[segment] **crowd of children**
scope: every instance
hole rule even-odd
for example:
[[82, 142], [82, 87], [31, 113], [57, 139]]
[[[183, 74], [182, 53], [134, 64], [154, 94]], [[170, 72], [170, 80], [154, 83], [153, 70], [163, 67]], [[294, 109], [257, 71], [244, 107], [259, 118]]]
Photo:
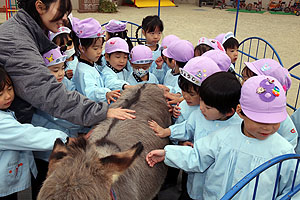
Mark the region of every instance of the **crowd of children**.
[[[170, 127], [161, 127], [153, 120], [148, 122], [149, 126], [158, 137], [170, 139], [170, 144], [162, 150], [153, 150], [147, 154], [146, 160], [151, 167], [162, 160], [168, 166], [183, 170], [183, 190], [179, 199], [220, 199], [234, 184], [259, 165], [276, 156], [294, 152], [298, 142], [299, 118], [297, 112], [290, 118], [286, 111], [286, 93], [292, 84], [289, 74], [279, 63], [271, 59], [262, 59], [252, 62], [246, 62], [242, 74], [242, 84], [235, 75], [234, 66], [237, 59], [239, 43], [232, 33], [220, 34], [214, 40], [202, 36], [195, 47], [189, 41], [181, 39], [174, 35], [168, 35], [162, 39], [164, 24], [158, 16], [148, 16], [143, 19], [141, 27], [146, 43], [134, 46], [127, 34], [126, 23], [113, 19], [103, 28], [98, 21], [92, 18], [82, 19], [71, 17], [54, 32], [47, 31], [48, 39], [57, 45], [41, 54], [50, 75], [55, 77], [58, 87], [63, 87], [68, 91], [77, 91], [82, 95], [98, 103], [105, 102], [111, 105], [122, 95], [122, 91], [139, 84], [149, 83], [156, 84], [163, 89], [172, 115], [173, 123]], [[77, 123], [74, 119], [66, 117], [61, 118], [46, 110], [38, 107], [34, 112], [30, 123], [25, 124], [19, 123], [10, 108], [14, 98], [14, 81], [1, 66], [0, 71], [0, 141], [1, 147], [0, 156], [0, 199], [16, 199], [16, 193], [27, 188], [32, 184], [36, 185], [33, 190], [34, 200], [42, 182], [46, 177], [49, 156], [55, 139], [59, 138], [66, 142], [79, 134], [89, 132], [91, 124]], [[290, 161], [283, 167], [276, 197], [280, 197], [291, 188], [294, 161]], [[263, 188], [257, 191], [260, 199], [268, 199], [276, 171], [271, 170], [260, 177]], [[238, 199], [249, 199], [253, 190], [254, 182], [238, 194]], [[119, 116], [119, 119], [135, 118], [131, 116]], [[172, 176], [176, 180], [177, 174], [169, 173], [168, 177]], [[31, 183], [38, 176], [39, 181]], [[129, 114], [135, 111], [125, 110]], [[57, 106], [55, 101], [53, 107]]]

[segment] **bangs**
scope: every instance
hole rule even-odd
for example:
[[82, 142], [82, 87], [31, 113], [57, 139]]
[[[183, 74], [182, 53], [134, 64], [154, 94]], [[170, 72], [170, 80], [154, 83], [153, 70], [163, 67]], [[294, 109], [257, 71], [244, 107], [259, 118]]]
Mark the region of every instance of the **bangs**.
[[4, 69], [0, 67], [0, 91], [3, 91], [6, 85], [9, 86], [13, 85], [12, 84], [12, 82], [10, 78]]
[[60, 5], [56, 14], [54, 17], [51, 21], [51, 22], [55, 22], [63, 18], [66, 13], [67, 17], [72, 11], [72, 5], [70, 0], [58, 0], [60, 1]]

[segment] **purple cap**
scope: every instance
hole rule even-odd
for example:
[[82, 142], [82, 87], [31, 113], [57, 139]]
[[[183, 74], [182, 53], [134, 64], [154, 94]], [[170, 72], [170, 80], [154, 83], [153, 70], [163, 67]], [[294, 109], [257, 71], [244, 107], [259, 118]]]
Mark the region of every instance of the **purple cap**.
[[111, 38], [106, 42], [105, 47], [105, 53], [107, 53], [120, 52], [128, 53], [129, 55], [129, 48], [127, 42], [123, 39], [118, 37], [114, 37], [112, 38]]
[[58, 32], [54, 33], [50, 31], [49, 32], [48, 36], [50, 41], [51, 41], [57, 36], [64, 33], [70, 34], [71, 30], [67, 27], [59, 27]]
[[224, 34], [226, 33], [222, 33], [218, 35], [215, 39], [221, 43], [222, 44], [224, 44], [226, 40], [228, 40], [230, 38], [235, 38], [233, 33], [231, 32], [227, 32], [229, 33]]
[[194, 57], [194, 48], [191, 42], [190, 42], [186, 40], [180, 40], [172, 42], [169, 47], [162, 52], [166, 57], [171, 58], [177, 61], [182, 62], [186, 62], [190, 60], [190, 59]]
[[47, 67], [49, 67], [53, 65], [55, 65], [66, 61], [67, 55], [62, 55], [61, 50], [60, 52], [60, 47], [55, 48], [57, 49], [53, 49], [44, 54], [43, 53], [43, 58], [45, 63]]
[[261, 123], [279, 123], [285, 120], [287, 116], [286, 105], [286, 97], [285, 92], [282, 87], [278, 80], [270, 76], [261, 75], [255, 76], [248, 79], [243, 85], [241, 90], [241, 94], [240, 103], [242, 110], [247, 117], [254, 121]]
[[153, 61], [152, 52], [150, 48], [144, 45], [138, 45], [134, 47], [133, 47], [130, 53], [130, 59], [131, 63], [136, 64], [143, 64], [152, 63]]
[[291, 86], [292, 82], [288, 70], [286, 69], [282, 66], [276, 61], [275, 60], [266, 58], [267, 59], [262, 59], [252, 62], [245, 62], [244, 64], [253, 72], [258, 75], [264, 75], [271, 76], [277, 79], [280, 83], [285, 91], [287, 91]]
[[73, 21], [73, 29], [76, 34], [78, 38], [93, 38], [104, 37], [105, 30], [104, 32], [101, 27], [101, 26], [98, 21], [93, 18], [89, 18], [82, 20], [78, 21], [78, 20]]
[[124, 23], [120, 21], [113, 19], [112, 20], [111, 19], [107, 25], [105, 25], [106, 31], [111, 33], [122, 32], [126, 30], [126, 27], [127, 23]]
[[190, 59], [182, 69], [180, 67], [180, 75], [182, 76], [189, 81], [199, 86], [200, 86], [205, 79], [211, 75], [217, 72], [221, 71], [217, 64], [211, 59], [212, 58], [202, 56], [198, 56], [191, 59]]
[[231, 60], [229, 56], [224, 52], [219, 50], [211, 50], [206, 52], [201, 56], [203, 56], [208, 57], [212, 59], [219, 67], [221, 71], [228, 71], [228, 68], [229, 70], [231, 64]]
[[175, 35], [169, 35], [165, 37], [164, 37], [162, 41], [161, 46], [162, 50], [167, 48], [171, 43], [175, 41], [180, 40], [179, 37], [178, 37]]

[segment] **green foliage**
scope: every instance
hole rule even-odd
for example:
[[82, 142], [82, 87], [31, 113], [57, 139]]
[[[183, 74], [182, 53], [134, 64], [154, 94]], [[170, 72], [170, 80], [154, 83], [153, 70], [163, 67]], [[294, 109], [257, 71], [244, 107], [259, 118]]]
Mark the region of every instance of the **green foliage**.
[[108, 0], [99, 0], [99, 5], [98, 10], [99, 12], [108, 13], [112, 13], [117, 12], [117, 7], [115, 3]]

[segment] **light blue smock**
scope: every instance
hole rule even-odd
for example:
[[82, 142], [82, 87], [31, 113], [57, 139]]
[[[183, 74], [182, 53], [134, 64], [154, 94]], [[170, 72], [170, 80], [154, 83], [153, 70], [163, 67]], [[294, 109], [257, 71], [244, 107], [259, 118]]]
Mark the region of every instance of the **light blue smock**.
[[148, 83], [152, 83], [157, 84], [159, 83], [156, 77], [150, 72], [149, 71], [149, 76], [148, 81], [143, 81], [139, 82], [134, 78], [133, 73], [133, 71], [128, 77], [127, 81], [130, 85], [134, 85]]
[[[71, 61], [66, 61], [66, 64], [65, 71], [70, 70], [72, 70], [73, 71], [73, 77], [74, 75], [76, 71], [76, 69], [78, 62], [78, 57], [74, 55], [73, 58], [75, 58]], [[73, 78], [72, 76], [71, 80], [73, 80]]]
[[277, 132], [289, 142], [290, 142], [293, 147], [296, 148], [298, 141], [298, 132], [290, 116], [288, 114], [287, 119], [280, 123], [280, 127]]
[[0, 110], [0, 197], [6, 196], [23, 190], [31, 186], [31, 173], [36, 178], [37, 171], [33, 156], [32, 151], [37, 150], [43, 151], [52, 149], [56, 138], [60, 138], [64, 142], [66, 142], [67, 135], [60, 131], [47, 129], [40, 127], [35, 127], [30, 124], [21, 124], [16, 120], [13, 112], [8, 110], [6, 111]]
[[161, 69], [157, 69], [157, 66], [155, 62], [157, 58], [161, 56], [161, 45], [159, 44], [157, 44], [157, 49], [154, 51], [152, 51], [153, 59], [153, 61], [150, 67], [150, 72], [154, 74], [160, 84], [163, 84], [164, 78], [167, 71], [169, 69], [166, 64], [164, 66], [164, 63]]
[[90, 64], [85, 61], [79, 60], [73, 80], [75, 84], [77, 91], [85, 96], [90, 99], [97, 102], [107, 102], [106, 95], [106, 93], [111, 91], [110, 89], [105, 87], [104, 82], [103, 76], [96, 68], [97, 64], [93, 64], [93, 65]]
[[[212, 199], [216, 200], [221, 198], [233, 186], [247, 174], [265, 162], [277, 156], [294, 152], [292, 145], [277, 133], [275, 133], [264, 140], [259, 140], [255, 138], [246, 137], [241, 130], [241, 124], [225, 127], [198, 140], [194, 144], [194, 149], [188, 146], [168, 145], [165, 148], [166, 153], [164, 163], [169, 166], [182, 169], [187, 172], [197, 174], [206, 173], [205, 179], [203, 184], [198, 185], [198, 190], [190, 191], [190, 188], [188, 188], [189, 195], [194, 199], [202, 199], [207, 200]], [[259, 183], [256, 198], [264, 200], [271, 199], [277, 172], [278, 165], [269, 169], [260, 175]], [[282, 166], [280, 178], [276, 198], [277, 199], [290, 190], [292, 182], [296, 162], [290, 160], [285, 162]], [[233, 199], [246, 200], [252, 199], [253, 190], [255, 182], [254, 180], [236, 195]], [[297, 196], [292, 199], [299, 199], [299, 192]], [[299, 179], [296, 181], [299, 183]], [[198, 179], [197, 181], [202, 181]]]
[[[300, 109], [297, 109], [291, 116], [291, 118], [296, 128], [297, 132], [299, 132], [300, 130]], [[297, 154], [300, 154], [300, 136], [298, 133], [298, 142], [296, 147], [295, 150]]]
[[180, 75], [179, 74], [175, 75], [172, 74], [172, 69], [169, 69], [166, 73], [164, 80], [163, 85], [167, 86], [170, 90], [170, 93], [176, 93], [174, 94], [178, 93], [182, 94], [182, 92], [178, 84], [178, 79]]

